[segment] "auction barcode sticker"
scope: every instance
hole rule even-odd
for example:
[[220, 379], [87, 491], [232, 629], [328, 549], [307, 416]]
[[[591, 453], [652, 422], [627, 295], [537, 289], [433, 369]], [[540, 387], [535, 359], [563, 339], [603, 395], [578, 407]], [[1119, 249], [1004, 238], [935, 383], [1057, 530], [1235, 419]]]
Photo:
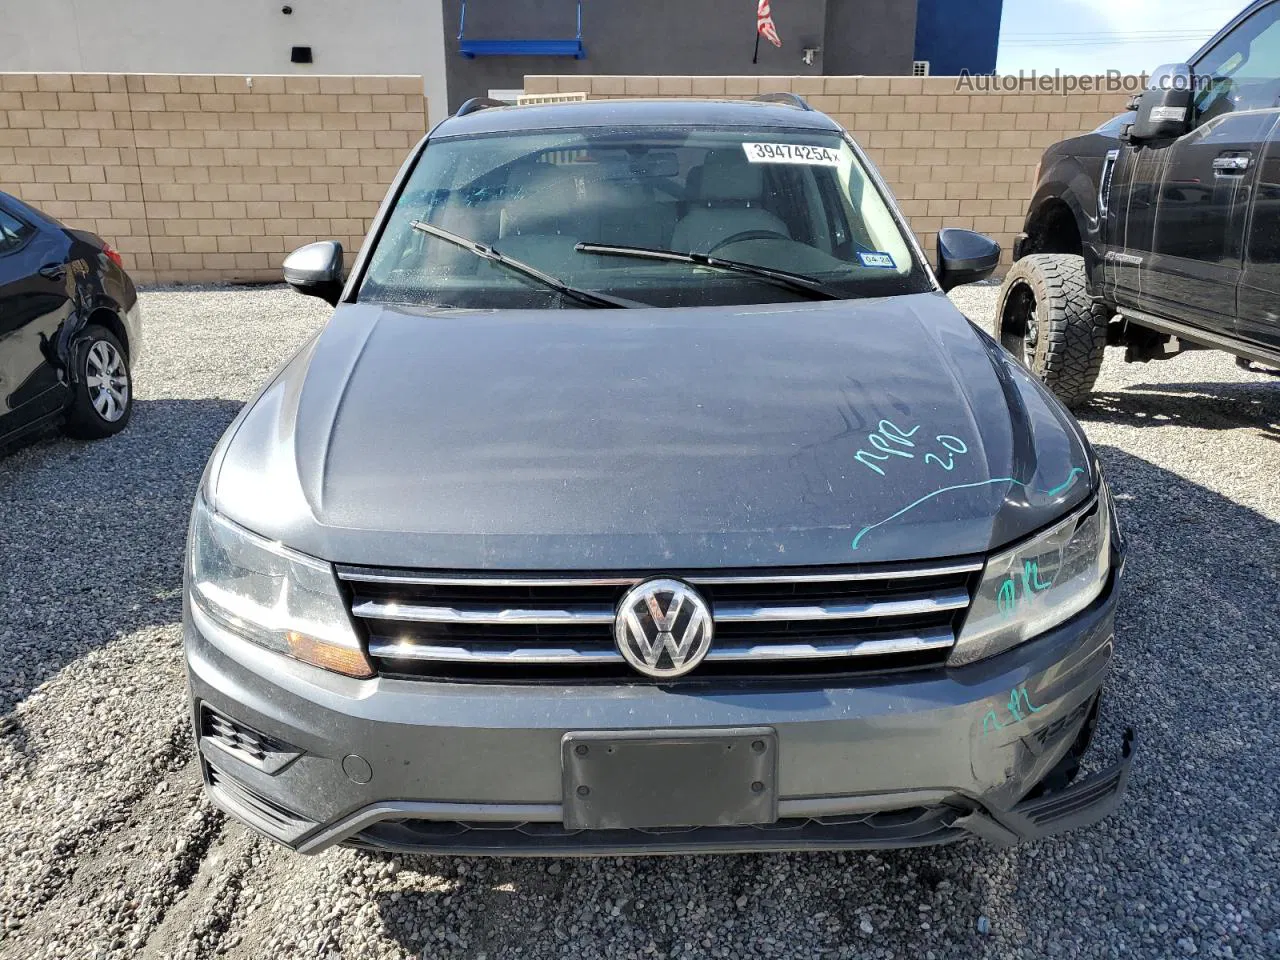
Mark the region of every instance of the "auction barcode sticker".
[[825, 147], [800, 144], [743, 142], [743, 148], [750, 163], [786, 163], [838, 167], [840, 162], [840, 153], [836, 150]]

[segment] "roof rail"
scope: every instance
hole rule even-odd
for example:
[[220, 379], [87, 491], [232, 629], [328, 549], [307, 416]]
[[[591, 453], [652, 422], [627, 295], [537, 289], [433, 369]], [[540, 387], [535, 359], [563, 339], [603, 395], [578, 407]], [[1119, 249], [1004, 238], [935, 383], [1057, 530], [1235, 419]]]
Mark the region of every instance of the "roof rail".
[[511, 106], [510, 102], [495, 99], [487, 97], [474, 97], [464, 102], [455, 113], [455, 117], [461, 117], [487, 108]]
[[537, 105], [571, 102], [582, 102], [590, 99], [586, 91], [578, 92], [563, 92], [540, 94], [522, 94], [518, 96], [516, 102], [516, 106]]
[[761, 94], [752, 98], [756, 101], [777, 103], [789, 105], [805, 111], [813, 111], [811, 107], [804, 98], [794, 93], [786, 92], [774, 92]]

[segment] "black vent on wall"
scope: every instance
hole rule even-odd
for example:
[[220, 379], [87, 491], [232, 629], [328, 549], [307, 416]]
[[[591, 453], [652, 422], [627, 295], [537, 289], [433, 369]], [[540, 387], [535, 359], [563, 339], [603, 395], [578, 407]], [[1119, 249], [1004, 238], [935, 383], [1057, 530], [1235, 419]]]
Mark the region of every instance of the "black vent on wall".
[[312, 47], [308, 46], [292, 46], [290, 59], [292, 63], [308, 64], [313, 63]]

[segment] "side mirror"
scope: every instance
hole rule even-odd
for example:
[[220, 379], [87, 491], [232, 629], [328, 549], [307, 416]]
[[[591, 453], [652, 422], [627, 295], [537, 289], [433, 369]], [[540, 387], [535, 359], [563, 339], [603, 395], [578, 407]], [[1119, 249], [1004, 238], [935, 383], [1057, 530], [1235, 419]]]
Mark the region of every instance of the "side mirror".
[[949, 291], [958, 286], [987, 279], [998, 268], [1002, 251], [999, 243], [984, 235], [966, 229], [943, 228], [937, 236], [937, 276], [943, 291]]
[[305, 295], [319, 297], [332, 306], [336, 306], [344, 285], [343, 268], [343, 247], [338, 241], [322, 241], [306, 245], [295, 250], [286, 257], [283, 264], [284, 280], [297, 291]]
[[1137, 99], [1137, 115], [1127, 137], [1131, 143], [1179, 138], [1191, 129], [1194, 83], [1190, 67], [1185, 64], [1169, 64], [1158, 68], [1151, 77], [1148, 87]]

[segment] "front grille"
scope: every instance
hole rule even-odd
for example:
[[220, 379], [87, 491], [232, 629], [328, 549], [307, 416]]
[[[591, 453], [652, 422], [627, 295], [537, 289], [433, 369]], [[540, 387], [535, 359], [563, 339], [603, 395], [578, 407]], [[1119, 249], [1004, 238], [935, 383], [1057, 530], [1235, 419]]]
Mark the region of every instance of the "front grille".
[[[337, 570], [347, 589], [352, 614], [364, 630], [370, 655], [383, 675], [503, 682], [646, 682], [628, 666], [612, 640], [615, 610], [624, 593], [651, 574], [442, 574], [342, 566]], [[738, 677], [792, 679], [937, 667], [946, 659], [968, 604], [981, 561], [909, 567], [770, 571], [662, 573], [693, 585], [709, 603], [715, 621], [714, 642], [706, 661], [679, 682]]]
[[594, 830], [568, 830], [561, 823], [541, 822], [507, 823], [395, 819], [378, 822], [343, 842], [347, 845], [370, 850], [420, 853], [557, 855], [570, 853], [635, 854], [684, 851], [875, 849], [937, 844], [957, 840], [965, 833], [952, 825], [963, 812], [955, 807], [940, 805], [838, 817], [785, 819], [759, 826]]

